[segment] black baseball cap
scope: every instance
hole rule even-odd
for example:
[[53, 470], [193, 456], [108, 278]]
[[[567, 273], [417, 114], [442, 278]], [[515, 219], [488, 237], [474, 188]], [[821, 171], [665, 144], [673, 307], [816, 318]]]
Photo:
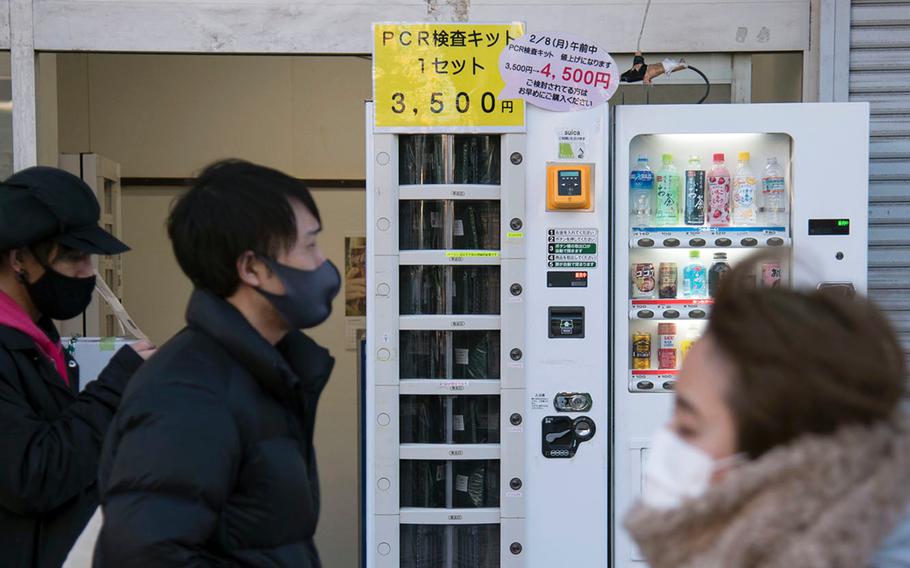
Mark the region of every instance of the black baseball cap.
[[100, 208], [97, 198], [87, 184], [78, 177], [57, 168], [40, 166], [29, 168], [16, 173], [0, 184], [0, 251], [28, 246], [51, 238], [62, 245], [91, 254], [113, 255], [128, 251], [129, 247], [99, 226]]

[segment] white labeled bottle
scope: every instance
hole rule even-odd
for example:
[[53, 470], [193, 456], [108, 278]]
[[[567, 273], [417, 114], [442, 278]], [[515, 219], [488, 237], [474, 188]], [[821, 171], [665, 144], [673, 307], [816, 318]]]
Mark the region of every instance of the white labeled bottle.
[[731, 186], [730, 173], [725, 164], [725, 154], [716, 152], [713, 156], [713, 167], [708, 173], [708, 190], [707, 207], [708, 225], [715, 227], [726, 227], [730, 225], [731, 211]]
[[735, 226], [752, 226], [757, 224], [758, 218], [758, 210], [756, 184], [756, 178], [751, 168], [749, 152], [740, 152], [738, 166], [733, 177], [732, 192], [732, 221]]
[[680, 207], [681, 179], [678, 171], [673, 163], [673, 156], [669, 154], [662, 154], [662, 168], [657, 172], [656, 181], [656, 201], [655, 224], [660, 226], [677, 225], [680, 219]]
[[769, 157], [762, 176], [761, 197], [760, 205], [764, 224], [773, 227], [785, 227], [787, 223], [787, 196], [784, 172], [776, 157]]
[[654, 186], [654, 175], [649, 165], [647, 156], [641, 154], [631, 172], [629, 181], [630, 189], [631, 222], [633, 227], [646, 227], [651, 225], [653, 212], [652, 197]]

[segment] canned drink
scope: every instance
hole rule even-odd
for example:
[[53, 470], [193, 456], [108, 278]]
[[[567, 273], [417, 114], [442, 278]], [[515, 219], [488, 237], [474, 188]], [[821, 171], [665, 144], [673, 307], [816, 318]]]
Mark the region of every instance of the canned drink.
[[657, 290], [657, 285], [655, 271], [653, 263], [638, 263], [633, 265], [632, 270], [632, 297], [638, 299], [651, 299], [655, 298]]
[[762, 281], [763, 286], [768, 287], [779, 287], [780, 285], [782, 274], [781, 262], [773, 261], [771, 262], [763, 263], [761, 267]]
[[676, 324], [672, 323], [660, 323], [658, 327], [659, 346], [658, 351], [658, 369], [677, 369], [677, 360], [676, 337], [677, 331]]
[[669, 262], [667, 263], [660, 263], [659, 268], [659, 298], [664, 299], [676, 299], [678, 291], [678, 272], [676, 263]]
[[632, 338], [632, 346], [633, 368], [637, 370], [650, 369], [651, 363], [651, 334], [647, 332], [634, 332]]

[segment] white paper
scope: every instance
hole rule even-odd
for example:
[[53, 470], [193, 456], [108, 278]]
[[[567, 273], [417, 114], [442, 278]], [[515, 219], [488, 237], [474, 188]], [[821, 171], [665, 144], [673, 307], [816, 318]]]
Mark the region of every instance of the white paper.
[[454, 350], [455, 360], [455, 364], [460, 365], [469, 365], [469, 349], [464, 349], [456, 348]]
[[453, 418], [454, 426], [453, 426], [456, 431], [465, 431], [465, 421], [463, 415], [454, 415]]
[[456, 478], [456, 491], [467, 493], [468, 491], [468, 483], [469, 479], [468, 476], [458, 475]]

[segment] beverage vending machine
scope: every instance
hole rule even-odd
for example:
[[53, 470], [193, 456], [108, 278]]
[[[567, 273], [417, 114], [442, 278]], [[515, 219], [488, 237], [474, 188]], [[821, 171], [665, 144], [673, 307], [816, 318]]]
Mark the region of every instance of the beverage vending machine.
[[670, 418], [675, 376], [689, 346], [703, 331], [711, 310], [711, 294], [725, 272], [757, 248], [792, 248], [790, 263], [767, 263], [755, 277], [767, 285], [826, 286], [845, 293], [866, 291], [868, 108], [865, 104], [652, 106], [555, 113], [527, 106], [524, 130], [464, 129], [374, 130], [374, 105], [367, 103], [367, 319], [364, 478], [365, 564], [371, 568], [580, 567], [645, 566], [622, 526], [622, 517], [646, 488], [641, 477], [651, 435]]
[[615, 203], [612, 350], [613, 440], [611, 494], [614, 534], [611, 565], [618, 567], [645, 565], [621, 524], [626, 510], [647, 490], [642, 476], [651, 436], [670, 419], [675, 378], [688, 349], [705, 329], [717, 284], [730, 267], [761, 248], [790, 248], [789, 263], [763, 263], [755, 275], [757, 286], [793, 285], [806, 288], [828, 287], [845, 294], [866, 292], [868, 175], [868, 106], [864, 103], [840, 104], [710, 105], [688, 106], [629, 106], [615, 109], [614, 192]]

